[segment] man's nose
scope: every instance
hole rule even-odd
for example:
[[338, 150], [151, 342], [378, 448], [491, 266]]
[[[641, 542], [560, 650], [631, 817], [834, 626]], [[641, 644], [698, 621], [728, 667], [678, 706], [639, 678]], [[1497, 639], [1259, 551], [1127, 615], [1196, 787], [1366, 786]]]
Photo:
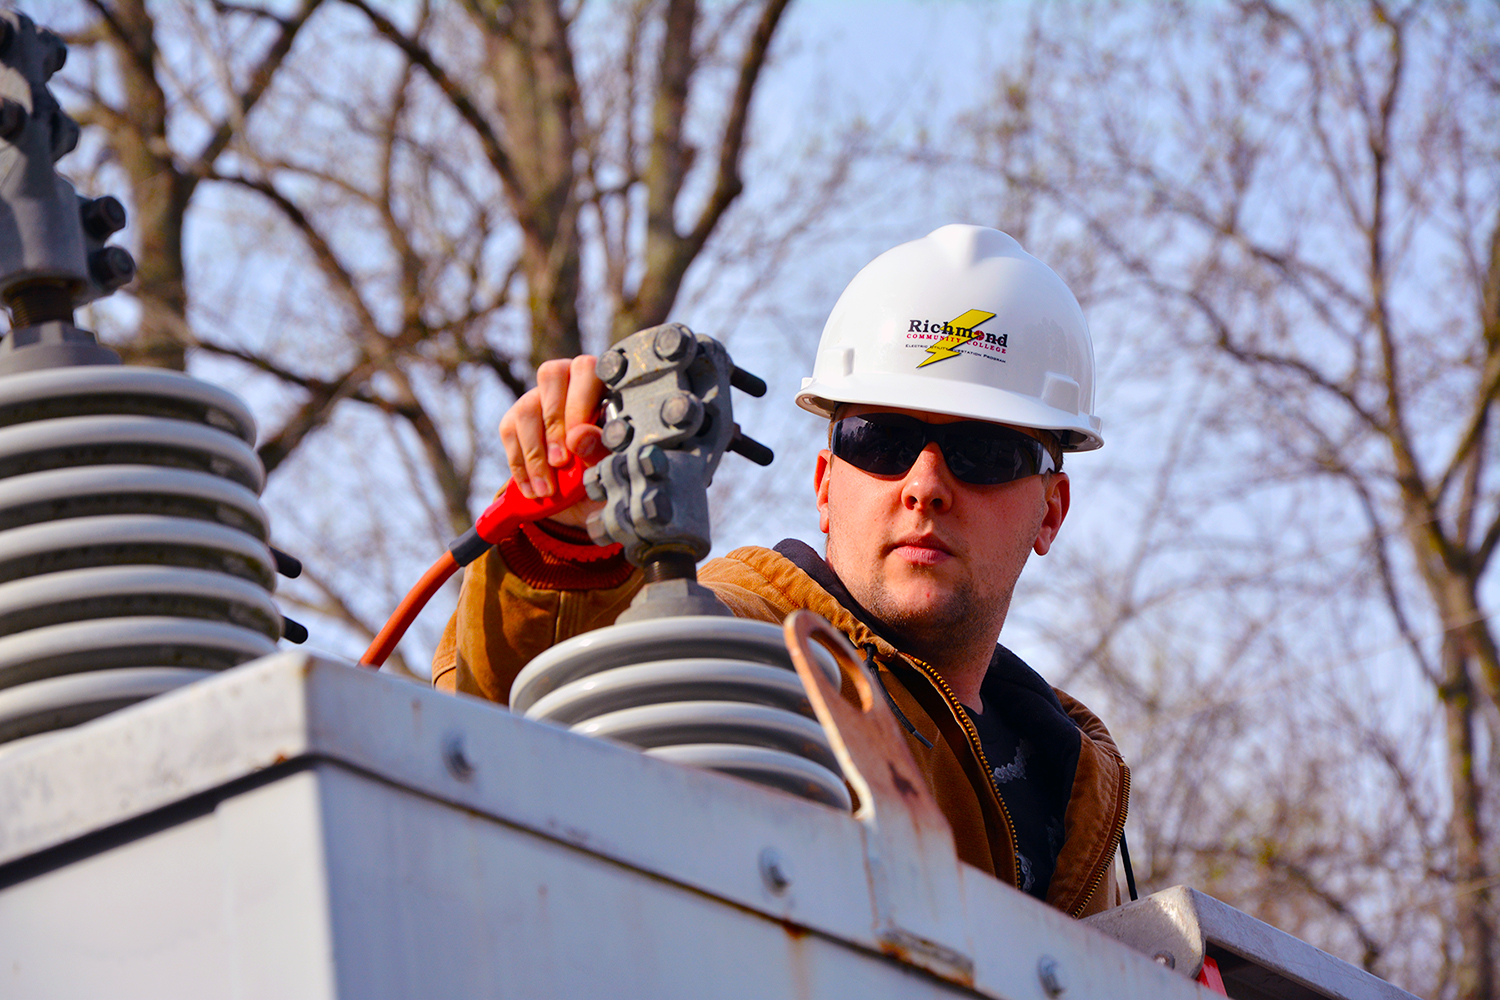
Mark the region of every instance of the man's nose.
[[951, 509], [953, 498], [953, 486], [952, 477], [936, 442], [928, 442], [908, 472], [903, 484], [903, 501], [906, 508], [914, 511], [938, 513]]

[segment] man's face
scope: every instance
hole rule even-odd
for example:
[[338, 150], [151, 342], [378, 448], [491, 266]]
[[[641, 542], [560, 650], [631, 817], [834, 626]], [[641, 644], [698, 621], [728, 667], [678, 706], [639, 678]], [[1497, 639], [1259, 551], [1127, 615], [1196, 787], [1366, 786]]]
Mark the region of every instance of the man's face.
[[[921, 648], [933, 649], [987, 635], [993, 641], [1003, 623], [1017, 579], [1030, 553], [1047, 553], [1070, 504], [1068, 480], [1064, 473], [1037, 475], [998, 485], [976, 486], [959, 481], [951, 474], [936, 443], [928, 443], [906, 474], [879, 477], [863, 471], [823, 450], [817, 463], [816, 484], [821, 529], [828, 535], [828, 561], [857, 601], [899, 635]], [[839, 417], [885, 411], [906, 414], [932, 424], [954, 423], [965, 418], [887, 407], [853, 405], [839, 409]]]

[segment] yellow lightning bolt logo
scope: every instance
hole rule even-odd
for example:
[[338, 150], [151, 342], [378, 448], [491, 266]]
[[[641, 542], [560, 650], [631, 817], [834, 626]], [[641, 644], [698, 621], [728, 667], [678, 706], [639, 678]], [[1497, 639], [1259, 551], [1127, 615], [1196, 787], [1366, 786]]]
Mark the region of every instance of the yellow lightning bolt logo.
[[954, 331], [924, 349], [930, 356], [916, 366], [920, 368], [929, 364], [957, 356], [960, 352], [955, 348], [983, 335], [977, 328], [982, 323], [994, 317], [995, 314], [976, 309], [970, 309], [943, 326]]

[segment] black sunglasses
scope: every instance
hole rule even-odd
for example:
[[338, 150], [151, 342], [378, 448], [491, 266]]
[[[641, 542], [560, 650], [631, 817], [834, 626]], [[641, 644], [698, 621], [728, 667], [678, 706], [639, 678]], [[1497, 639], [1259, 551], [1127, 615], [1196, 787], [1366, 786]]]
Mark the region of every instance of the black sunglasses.
[[987, 422], [969, 421], [933, 425], [903, 414], [878, 413], [841, 418], [833, 424], [831, 453], [859, 469], [878, 476], [905, 475], [929, 442], [936, 442], [951, 473], [962, 482], [973, 485], [997, 485], [1057, 469], [1054, 460], [1041, 441], [1019, 431]]

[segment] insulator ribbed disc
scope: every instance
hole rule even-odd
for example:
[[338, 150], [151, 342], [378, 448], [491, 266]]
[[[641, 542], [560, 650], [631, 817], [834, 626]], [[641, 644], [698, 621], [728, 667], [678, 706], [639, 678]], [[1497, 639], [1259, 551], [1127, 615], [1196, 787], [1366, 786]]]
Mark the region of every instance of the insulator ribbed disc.
[[281, 637], [282, 617], [265, 589], [245, 579], [218, 572], [167, 566], [123, 565], [68, 570], [0, 584], [0, 636], [15, 634], [26, 630], [68, 622], [131, 616], [166, 615], [224, 621], [261, 633], [273, 641]]
[[129, 465], [97, 465], [59, 469], [0, 479], [0, 530], [76, 517], [118, 514], [145, 514], [183, 517], [220, 523], [266, 540], [269, 528], [257, 495], [239, 483], [200, 471]]
[[4, 376], [0, 386], [0, 426], [66, 417], [102, 414], [159, 416], [200, 423], [229, 432], [250, 445], [257, 439], [254, 417], [237, 396], [208, 382], [168, 370], [131, 366], [79, 366], [23, 372]]
[[0, 377], [0, 741], [69, 725], [274, 651], [284, 623], [270, 596], [276, 578], [267, 520], [258, 498], [266, 476], [254, 449], [255, 423], [247, 407], [229, 392], [182, 374], [154, 369], [98, 365], [39, 370]]
[[[703, 616], [642, 620], [585, 633], [549, 649], [532, 660], [517, 677], [510, 692], [510, 708], [529, 717], [569, 725], [573, 732], [620, 741], [666, 760], [714, 770], [847, 810], [852, 803], [823, 729], [814, 717], [779, 627], [766, 622], [728, 617]], [[813, 648], [819, 666], [834, 684], [841, 680], [838, 665], [821, 647]]]
[[848, 812], [854, 806], [847, 786], [837, 772], [791, 754], [759, 747], [736, 744], [689, 744], [651, 748], [644, 751], [647, 755], [680, 764], [715, 771], [785, 791]]
[[266, 545], [248, 534], [216, 523], [146, 515], [116, 515], [37, 524], [0, 532], [0, 582], [74, 568], [127, 564], [168, 565], [215, 570], [256, 582], [269, 592], [275, 581], [274, 559]]
[[80, 416], [0, 427], [0, 476], [8, 477], [52, 469], [91, 465], [120, 464], [196, 469], [229, 479], [259, 492], [264, 486], [264, 470], [254, 450], [236, 436], [205, 425], [158, 417]]
[[138, 667], [80, 673], [50, 678], [0, 690], [0, 743], [79, 724], [142, 700], [212, 675], [213, 671], [187, 668]]
[[722, 659], [690, 658], [614, 668], [595, 673], [563, 686], [535, 702], [525, 713], [526, 717], [568, 724], [607, 712], [672, 701], [732, 701], [776, 707], [811, 717], [811, 709], [799, 676], [785, 669], [756, 663]]
[[35, 680], [91, 670], [155, 665], [219, 670], [274, 652], [277, 644], [260, 632], [225, 623], [160, 616], [138, 616], [51, 625], [0, 638], [0, 689]]

